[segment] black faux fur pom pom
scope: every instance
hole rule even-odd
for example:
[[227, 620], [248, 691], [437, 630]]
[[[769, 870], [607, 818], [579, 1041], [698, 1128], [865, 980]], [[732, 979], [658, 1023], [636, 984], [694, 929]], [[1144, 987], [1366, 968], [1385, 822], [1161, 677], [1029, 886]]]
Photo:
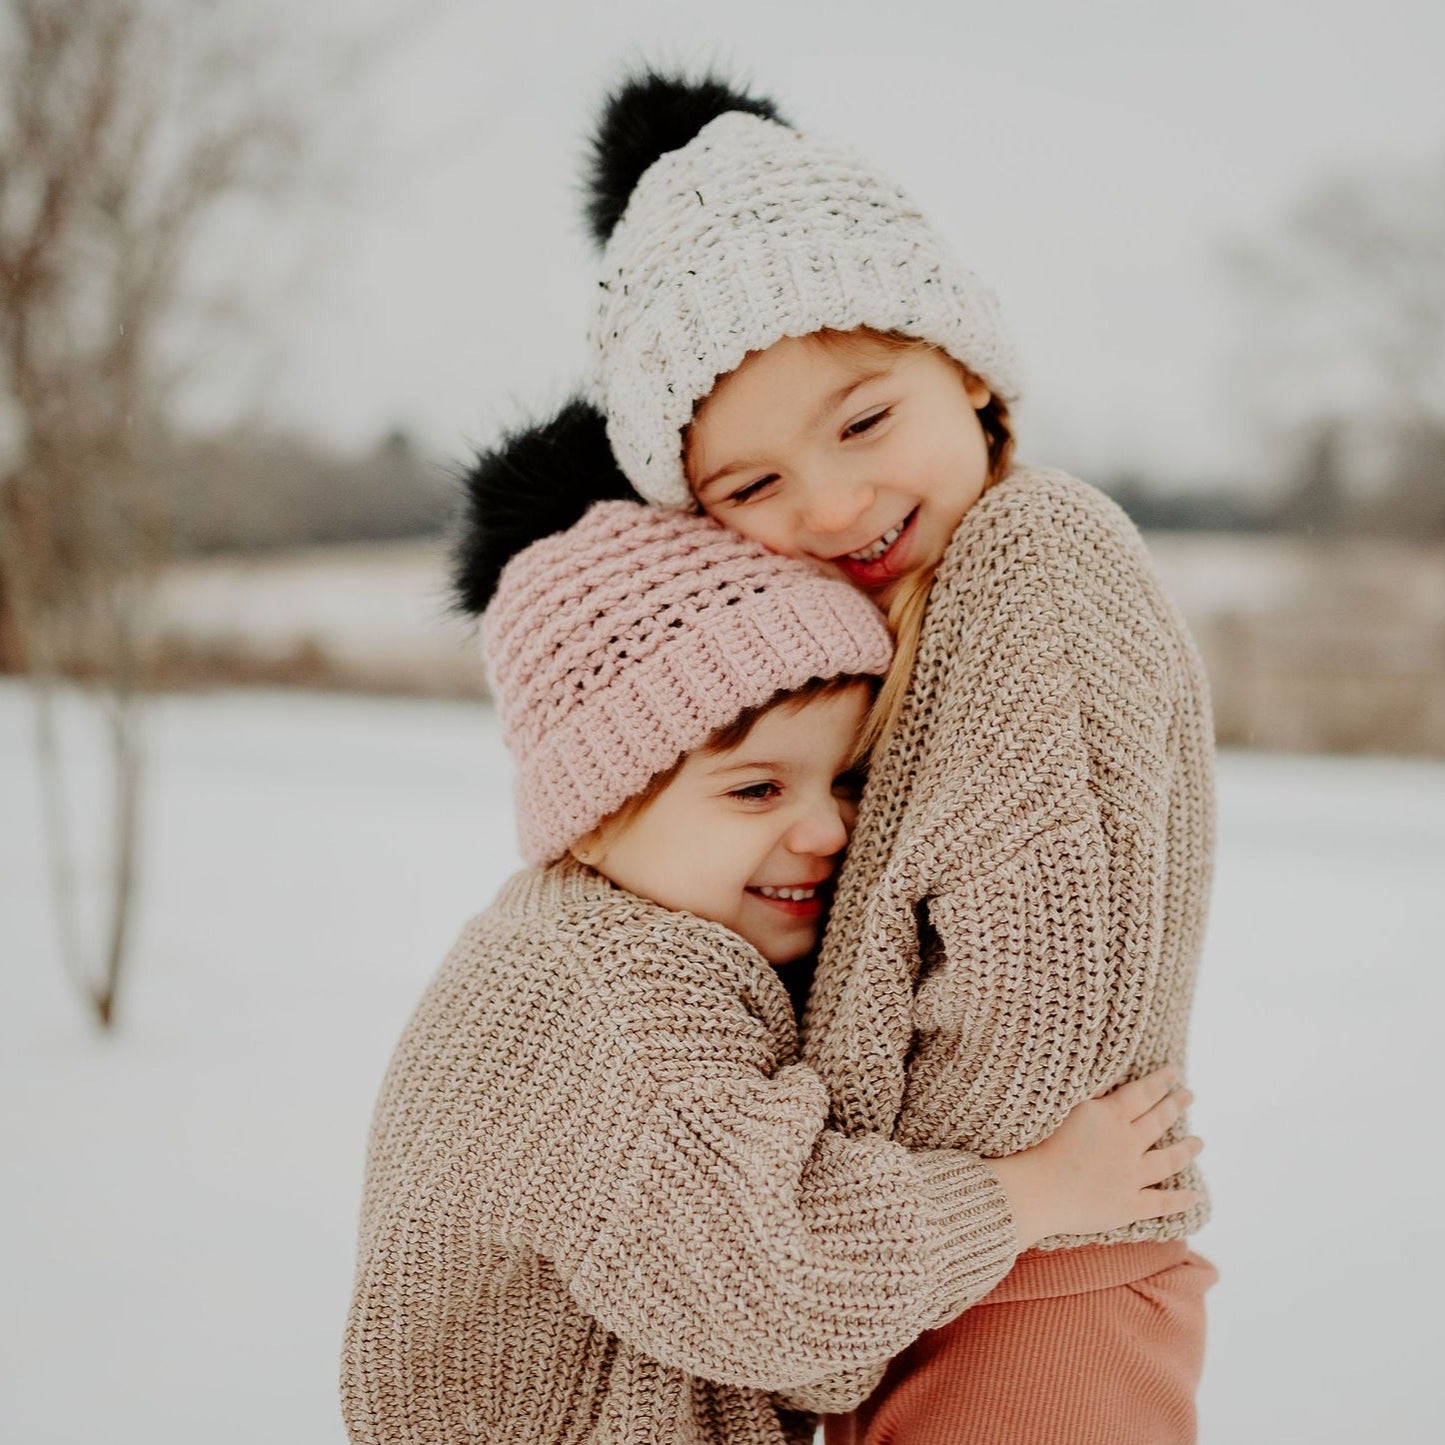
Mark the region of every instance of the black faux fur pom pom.
[[605, 244], [622, 215], [635, 186], [645, 171], [662, 155], [686, 145], [707, 123], [730, 111], [743, 111], [787, 125], [771, 101], [735, 90], [724, 81], [711, 75], [695, 80], [661, 74], [650, 69], [627, 81], [607, 99], [592, 142], [587, 177], [587, 220], [598, 247]]
[[532, 543], [573, 526], [594, 502], [612, 499], [642, 500], [617, 466], [607, 438], [604, 416], [587, 402], [573, 398], [549, 421], [510, 433], [495, 448], [479, 454], [463, 478], [463, 516], [453, 550], [452, 594], [456, 611], [478, 616], [490, 602], [503, 568], [512, 557]]

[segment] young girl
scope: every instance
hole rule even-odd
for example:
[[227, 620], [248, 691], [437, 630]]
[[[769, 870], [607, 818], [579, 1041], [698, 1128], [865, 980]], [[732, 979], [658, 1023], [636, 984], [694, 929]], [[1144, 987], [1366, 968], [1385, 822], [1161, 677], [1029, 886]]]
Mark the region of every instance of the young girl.
[[1051, 1231], [1108, 1228], [1194, 1205], [1193, 1192], [1153, 1188], [1193, 1156], [1197, 1140], [1154, 1149], [1184, 1102], [1164, 1071], [1080, 1107], [1048, 1143], [996, 1161], [827, 1130], [827, 1096], [817, 1075], [797, 1061], [794, 1016], [778, 973], [812, 953], [853, 812], [858, 731], [892, 647], [880, 614], [862, 594], [805, 563], [779, 557], [707, 520], [620, 500], [600, 502], [566, 530], [523, 547], [497, 576], [510, 545], [571, 521], [592, 478], [549, 493], [548, 476], [606, 453], [600, 422], [578, 407], [487, 458], [473, 479], [473, 534], [462, 547], [459, 587], [468, 607], [481, 608], [491, 681], [518, 770], [519, 825], [528, 867], [466, 928], [404, 1031], [374, 1116], [343, 1372], [344, 1416], [353, 1442], [796, 1445], [813, 1437], [809, 1406], [844, 1408], [867, 1394], [881, 1360], [993, 1289], [1021, 1249]]
[[[848, 864], [841, 876], [804, 1031], [806, 1056], [829, 1086], [833, 1123], [845, 1133], [996, 1158], [1040, 1143], [1107, 1081], [1184, 1061], [1187, 1019], [1202, 934], [1212, 853], [1211, 728], [1199, 660], [1128, 519], [1101, 494], [1062, 473], [1014, 465], [1009, 405], [1018, 395], [1017, 367], [991, 292], [957, 262], [900, 190], [849, 151], [792, 130], [768, 102], [648, 74], [611, 100], [595, 144], [591, 218], [604, 255], [595, 330], [598, 393], [621, 468], [653, 503], [696, 508], [778, 553], [812, 561], [888, 606], [899, 651], [872, 720], [876, 751]], [[1203, 1194], [1190, 1211], [1108, 1231], [1049, 1231], [980, 1306], [903, 1354], [865, 1410], [829, 1428], [835, 1440], [1152, 1445], [1191, 1440], [1203, 1342], [1203, 1294], [1215, 1274], [1184, 1242], [1207, 1216]], [[1192, 1166], [1177, 1183], [1202, 1190]]]

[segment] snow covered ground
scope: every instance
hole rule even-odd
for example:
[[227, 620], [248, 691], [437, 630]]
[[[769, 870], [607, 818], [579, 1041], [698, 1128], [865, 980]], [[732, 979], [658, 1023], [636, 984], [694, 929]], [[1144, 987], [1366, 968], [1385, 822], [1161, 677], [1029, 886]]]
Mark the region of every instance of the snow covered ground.
[[[367, 1117], [386, 1057], [413, 1001], [460, 925], [514, 864], [507, 771], [492, 714], [482, 706], [246, 692], [168, 699], [155, 714], [144, 899], [118, 1036], [96, 1038], [61, 980], [41, 872], [26, 697], [0, 685], [0, 1207], [0, 1439], [20, 1445], [319, 1445], [342, 1440], [334, 1386]], [[1220, 1267], [1201, 1408], [1205, 1445], [1436, 1440], [1440, 1297], [1439, 1029], [1445, 1016], [1445, 765], [1234, 754], [1221, 759], [1219, 869], [1191, 1072], [1217, 1216], [1198, 1244]], [[94, 816], [96, 775], [77, 770], [76, 819]], [[95, 736], [76, 712], [66, 733], [82, 758]]]

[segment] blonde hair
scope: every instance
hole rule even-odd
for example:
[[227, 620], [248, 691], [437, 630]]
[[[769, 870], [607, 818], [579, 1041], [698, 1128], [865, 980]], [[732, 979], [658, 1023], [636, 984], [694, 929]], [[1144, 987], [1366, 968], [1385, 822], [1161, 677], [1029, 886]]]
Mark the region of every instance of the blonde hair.
[[[888, 623], [895, 639], [895, 654], [864, 725], [860, 746], [865, 755], [874, 752], [887, 740], [898, 722], [910, 683], [937, 564], [903, 578], [888, 607]], [[947, 357], [947, 353], [925, 340], [864, 328], [849, 332], [822, 330], [807, 339], [849, 358], [870, 359], [883, 355], [894, 356], [912, 351], [933, 350]], [[976, 412], [987, 443], [988, 463], [985, 491], [1006, 475], [1013, 461], [1014, 438], [1008, 405], [990, 391], [990, 400]], [[965, 367], [949, 356], [967, 381], [979, 380]]]

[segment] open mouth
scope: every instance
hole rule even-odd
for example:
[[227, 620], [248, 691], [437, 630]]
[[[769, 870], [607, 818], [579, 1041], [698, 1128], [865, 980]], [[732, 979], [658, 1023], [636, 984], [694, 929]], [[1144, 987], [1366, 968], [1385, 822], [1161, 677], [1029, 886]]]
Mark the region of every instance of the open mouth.
[[821, 913], [824, 905], [825, 884], [807, 886], [751, 886], [747, 891], [785, 914], [801, 918], [814, 917]]
[[878, 561], [902, 534], [912, 516], [912, 513], [868, 546], [855, 552], [846, 554], [847, 560], [863, 564], [867, 564]]
[[835, 562], [857, 585], [874, 586], [894, 579], [898, 574], [897, 568], [907, 548], [912, 526], [919, 513], [918, 508], [863, 549], [834, 558]]

